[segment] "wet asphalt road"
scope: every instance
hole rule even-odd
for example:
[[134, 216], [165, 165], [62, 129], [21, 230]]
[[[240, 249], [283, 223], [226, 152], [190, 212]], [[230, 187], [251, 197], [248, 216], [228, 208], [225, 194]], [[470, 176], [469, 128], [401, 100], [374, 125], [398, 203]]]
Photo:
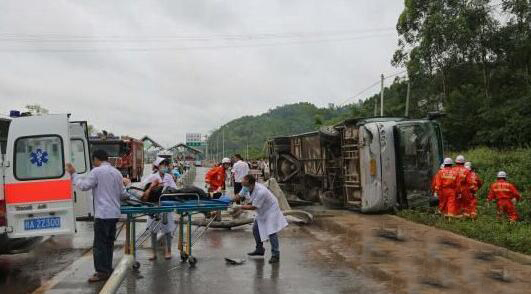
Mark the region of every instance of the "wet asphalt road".
[[[149, 262], [150, 250], [140, 250], [137, 260], [141, 263], [140, 273], [130, 273], [117, 293], [274, 293], [352, 293], [352, 286], [356, 283], [352, 270], [342, 266], [332, 267], [313, 262], [311, 246], [316, 239], [303, 227], [291, 225], [280, 234], [281, 260], [280, 264], [272, 265], [268, 263], [270, 252], [263, 258], [248, 258], [246, 253], [254, 250], [255, 243], [252, 235], [251, 224], [230, 230], [222, 229], [212, 229], [208, 231], [197, 245], [193, 247], [192, 255], [199, 261], [195, 267], [191, 267], [186, 263], [181, 263], [175, 241], [172, 248], [174, 256], [172, 260], [164, 260], [160, 251], [158, 260]], [[204, 187], [204, 175], [207, 169], [198, 168], [195, 185]], [[247, 259], [243, 265], [229, 265], [225, 262], [224, 257]], [[270, 249], [267, 242], [265, 248]]]
[[[521, 265], [496, 256], [492, 252], [490, 247], [432, 228], [411, 223], [386, 215], [362, 215], [344, 211], [323, 211], [317, 219], [317, 223], [310, 226], [291, 225], [280, 234], [281, 264], [270, 265], [268, 261], [270, 253], [264, 258], [246, 258], [245, 254], [255, 248], [250, 225], [230, 230], [220, 229], [210, 229], [193, 249], [193, 254], [199, 261], [193, 269], [186, 263], [181, 263], [175, 241], [173, 245], [173, 258], [165, 261], [161, 251], [157, 261], [149, 261], [149, 241], [139, 250], [137, 260], [141, 263], [140, 273], [130, 272], [117, 293], [343, 293], [530, 293], [531, 266]], [[89, 284], [85, 281], [93, 271], [92, 258], [89, 251], [92, 241], [92, 223], [78, 223], [78, 234], [72, 237], [56, 237], [46, 241], [30, 253], [7, 256], [0, 256], [0, 293], [30, 293], [36, 289], [41, 293], [97, 293], [104, 284]], [[123, 233], [116, 243], [115, 264], [122, 255]], [[241, 265], [226, 265], [225, 257], [248, 259]], [[205, 169], [198, 169], [196, 185], [202, 186]], [[401, 236], [398, 241], [393, 235], [399, 227]], [[137, 232], [142, 232], [141, 223]]]
[[[140, 274], [130, 273], [118, 293], [271, 293], [351, 293], [352, 286], [362, 284], [354, 280], [351, 270], [339, 267], [324, 267], [320, 264], [312, 262], [311, 252], [308, 248], [312, 242], [311, 236], [303, 229], [296, 227], [292, 227], [281, 234], [281, 263], [273, 265], [268, 264], [269, 251], [265, 258], [247, 258], [245, 254], [255, 248], [253, 243], [249, 224], [245, 228], [233, 230], [211, 230], [194, 250], [193, 255], [197, 257], [198, 261], [197, 265], [192, 268], [186, 263], [181, 263], [179, 258], [174, 258], [169, 261], [160, 258], [154, 262], [148, 260], [149, 253], [146, 249], [140, 253], [139, 260], [141, 264]], [[227, 265], [223, 257], [242, 258], [248, 259], [243, 265]]]
[[58, 236], [51, 238], [46, 238], [30, 252], [11, 255], [0, 255], [0, 293], [31, 293], [48, 280], [72, 264], [73, 261], [88, 253], [92, 245], [92, 223], [78, 222], [78, 233], [75, 237], [69, 236]]

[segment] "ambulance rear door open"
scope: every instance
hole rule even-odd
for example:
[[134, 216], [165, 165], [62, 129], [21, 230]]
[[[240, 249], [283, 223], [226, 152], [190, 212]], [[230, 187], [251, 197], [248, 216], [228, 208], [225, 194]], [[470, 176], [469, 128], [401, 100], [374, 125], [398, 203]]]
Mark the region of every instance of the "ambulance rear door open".
[[[90, 152], [88, 138], [88, 126], [86, 121], [77, 121], [75, 122], [70, 122], [71, 158], [70, 162], [73, 164], [78, 174], [83, 175], [88, 174], [91, 169]], [[82, 191], [79, 189], [74, 187], [74, 216], [79, 220], [89, 219], [94, 216], [94, 207], [92, 191]]]
[[68, 234], [73, 234], [75, 229], [72, 186], [70, 176], [65, 169], [65, 164], [70, 159], [71, 153], [68, 116], [64, 114], [59, 115], [50, 115], [23, 117], [13, 119], [10, 125], [4, 161], [5, 180], [4, 185], [4, 192], [6, 207], [8, 237], [13, 238]]

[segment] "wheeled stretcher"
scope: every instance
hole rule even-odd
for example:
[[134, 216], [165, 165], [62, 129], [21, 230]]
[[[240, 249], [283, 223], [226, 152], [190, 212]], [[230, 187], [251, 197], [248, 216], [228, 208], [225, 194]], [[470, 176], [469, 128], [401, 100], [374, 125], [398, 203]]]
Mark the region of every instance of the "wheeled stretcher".
[[[159, 226], [163, 220], [162, 217], [156, 218], [146, 230], [136, 239], [136, 219], [148, 215], [157, 215], [163, 213], [176, 213], [179, 219], [177, 228], [178, 232], [178, 247], [181, 259], [184, 262], [188, 261], [191, 266], [195, 265], [197, 261], [192, 255], [192, 248], [208, 229], [214, 218], [209, 221], [207, 226], [201, 231], [197, 230], [192, 233], [192, 215], [194, 214], [225, 210], [229, 207], [229, 203], [213, 199], [200, 199], [199, 195], [194, 193], [173, 193], [169, 194], [163, 194], [160, 198], [158, 205], [151, 203], [145, 203], [138, 201], [127, 201], [121, 205], [121, 213], [127, 216], [125, 223], [126, 231], [125, 254], [133, 255], [135, 259], [133, 266], [134, 269], [138, 269], [140, 265], [136, 260], [136, 250], [149, 236], [152, 226]], [[190, 197], [196, 197], [196, 199], [190, 199]]]

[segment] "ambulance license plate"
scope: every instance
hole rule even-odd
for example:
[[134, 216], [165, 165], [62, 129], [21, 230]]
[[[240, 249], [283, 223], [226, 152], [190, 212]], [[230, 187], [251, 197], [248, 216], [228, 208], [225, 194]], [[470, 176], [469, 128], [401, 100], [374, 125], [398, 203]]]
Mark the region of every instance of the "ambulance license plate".
[[24, 228], [26, 231], [31, 230], [37, 230], [53, 228], [60, 228], [61, 226], [60, 217], [49, 217], [45, 218], [41, 218], [29, 219], [24, 220]]

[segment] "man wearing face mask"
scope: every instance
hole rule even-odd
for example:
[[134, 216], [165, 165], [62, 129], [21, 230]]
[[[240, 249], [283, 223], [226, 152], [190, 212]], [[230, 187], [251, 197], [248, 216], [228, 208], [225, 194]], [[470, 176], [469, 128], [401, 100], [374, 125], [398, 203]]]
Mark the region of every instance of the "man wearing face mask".
[[242, 190], [235, 200], [239, 200], [240, 196], [248, 195], [251, 204], [241, 206], [241, 209], [248, 210], [256, 210], [256, 215], [253, 227], [253, 234], [256, 244], [255, 250], [247, 255], [251, 256], [264, 256], [265, 250], [262, 242], [270, 239], [272, 256], [268, 263], [279, 263], [280, 252], [279, 247], [278, 232], [285, 228], [288, 224], [279, 207], [277, 199], [264, 185], [257, 183], [253, 175], [247, 175], [243, 177], [242, 186]]
[[[146, 201], [149, 197], [152, 191], [162, 185], [163, 191], [169, 187], [176, 189], [177, 187], [175, 182], [170, 172], [169, 165], [169, 161], [166, 159], [158, 157], [153, 164], [155, 172], [148, 177], [144, 182], [144, 186], [150, 185], [143, 193], [142, 200]], [[161, 223], [157, 226], [152, 223], [156, 220], [151, 215], [147, 225], [151, 231], [151, 239], [153, 254], [154, 255], [148, 259], [153, 260], [157, 259], [157, 235], [160, 230], [165, 235], [165, 259], [171, 259], [171, 248], [172, 234], [175, 228], [173, 213], [163, 213], [159, 215], [162, 220]]]

